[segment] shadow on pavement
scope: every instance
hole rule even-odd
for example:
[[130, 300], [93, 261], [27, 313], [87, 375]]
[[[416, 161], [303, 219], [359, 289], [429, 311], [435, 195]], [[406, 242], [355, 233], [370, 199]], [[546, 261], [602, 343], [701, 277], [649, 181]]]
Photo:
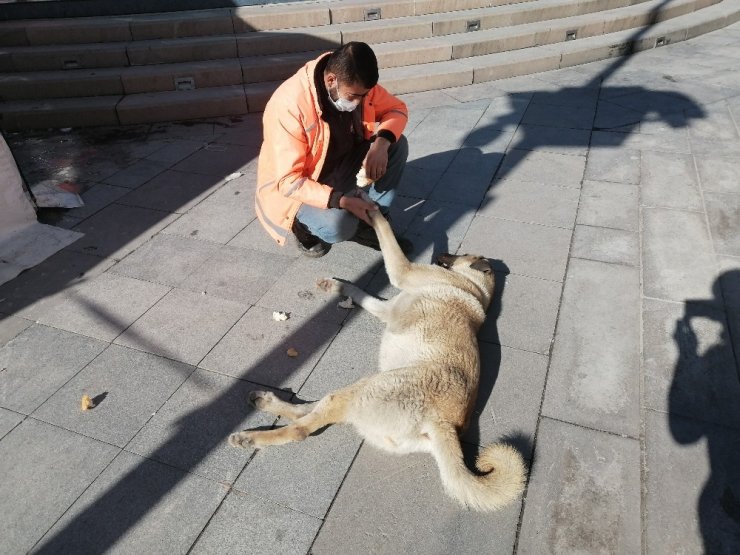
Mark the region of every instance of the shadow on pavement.
[[[674, 336], [679, 352], [668, 397], [668, 418], [671, 435], [679, 445], [690, 445], [706, 439], [710, 474], [699, 497], [697, 509], [705, 553], [736, 553], [740, 548], [740, 418], [740, 365], [737, 358], [740, 353], [734, 352], [732, 337], [740, 338], [740, 330], [731, 328], [739, 323], [730, 320], [722, 304], [730, 290], [740, 290], [740, 270], [732, 270], [724, 273], [713, 283], [713, 299], [687, 299], [683, 317], [676, 322]], [[705, 345], [695, 330], [696, 326], [702, 326], [701, 320], [709, 321], [712, 328], [721, 330], [717, 342]], [[693, 464], [691, 469], [702, 468], [702, 464]], [[655, 472], [660, 472], [660, 468], [651, 468]]]

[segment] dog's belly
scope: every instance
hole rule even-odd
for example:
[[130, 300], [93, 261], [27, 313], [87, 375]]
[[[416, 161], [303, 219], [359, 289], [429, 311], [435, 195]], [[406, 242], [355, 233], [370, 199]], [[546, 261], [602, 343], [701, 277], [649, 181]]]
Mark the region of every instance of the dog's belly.
[[429, 452], [431, 448], [429, 437], [425, 434], [416, 431], [398, 430], [393, 430], [383, 427], [379, 427], [369, 422], [365, 421], [360, 423], [355, 423], [355, 427], [360, 434], [365, 438], [367, 442], [383, 450], [398, 454], [404, 454], [418, 452]]
[[383, 335], [379, 351], [379, 369], [381, 372], [393, 369], [413, 366], [417, 362], [423, 359], [427, 348], [420, 334], [411, 331], [403, 333], [394, 333], [386, 330]]

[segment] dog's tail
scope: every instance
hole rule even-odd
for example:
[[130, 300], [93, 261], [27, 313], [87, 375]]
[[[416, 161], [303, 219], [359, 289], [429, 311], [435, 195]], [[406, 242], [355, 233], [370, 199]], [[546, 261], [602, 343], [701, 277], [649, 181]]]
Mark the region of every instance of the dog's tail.
[[511, 446], [504, 444], [492, 444], [483, 449], [476, 461], [476, 466], [480, 474], [474, 474], [466, 467], [457, 431], [451, 424], [441, 423], [429, 434], [433, 444], [432, 453], [438, 465], [442, 481], [447, 493], [461, 504], [480, 511], [491, 511], [501, 508], [518, 497], [523, 490], [525, 477], [525, 468], [523, 460], [519, 452]]

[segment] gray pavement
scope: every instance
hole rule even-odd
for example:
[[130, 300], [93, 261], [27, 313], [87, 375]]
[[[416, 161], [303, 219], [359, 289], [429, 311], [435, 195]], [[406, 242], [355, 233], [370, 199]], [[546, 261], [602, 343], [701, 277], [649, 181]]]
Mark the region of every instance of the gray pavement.
[[[380, 295], [392, 294], [378, 254], [354, 244], [340, 244], [321, 260], [304, 259], [292, 246], [277, 248], [255, 221], [253, 199], [261, 123], [259, 115], [128, 128], [21, 133], [6, 137], [28, 182], [54, 177], [81, 185], [86, 207], [41, 215], [47, 221], [84, 232], [86, 236], [0, 289], [0, 553], [520, 553], [740, 553], [740, 71], [740, 24], [692, 40], [621, 59], [461, 88], [408, 95], [411, 156], [394, 215], [395, 226], [416, 242], [415, 259], [428, 262], [434, 252], [475, 251], [496, 261], [498, 293], [481, 336], [483, 375], [476, 417], [464, 440], [471, 459], [480, 445], [505, 438], [521, 449], [531, 466], [523, 500], [493, 515], [461, 510], [443, 494], [434, 461], [426, 455], [390, 456], [365, 445], [351, 429], [336, 425], [300, 443], [253, 452], [228, 447], [229, 432], [276, 422], [246, 406], [249, 390], [269, 388], [285, 398], [315, 399], [374, 370], [381, 326], [361, 310], [346, 312], [314, 288], [315, 278], [333, 275], [353, 280]], [[85, 392], [100, 402], [93, 411], [80, 412], [79, 399]], [[273, 310], [291, 313], [285, 323], [272, 320]]]

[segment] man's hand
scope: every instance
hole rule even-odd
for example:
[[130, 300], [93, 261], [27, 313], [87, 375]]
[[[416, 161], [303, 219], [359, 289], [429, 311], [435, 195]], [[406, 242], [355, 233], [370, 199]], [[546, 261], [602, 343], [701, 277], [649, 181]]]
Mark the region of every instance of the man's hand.
[[371, 225], [371, 221], [368, 215], [368, 211], [373, 211], [378, 209], [377, 205], [371, 202], [369, 202], [358, 197], [345, 195], [340, 198], [339, 204], [340, 208], [347, 210], [358, 218]]
[[388, 150], [391, 143], [385, 137], [376, 137], [375, 141], [372, 143], [363, 163], [367, 177], [375, 181], [379, 179], [385, 174], [388, 163]]

